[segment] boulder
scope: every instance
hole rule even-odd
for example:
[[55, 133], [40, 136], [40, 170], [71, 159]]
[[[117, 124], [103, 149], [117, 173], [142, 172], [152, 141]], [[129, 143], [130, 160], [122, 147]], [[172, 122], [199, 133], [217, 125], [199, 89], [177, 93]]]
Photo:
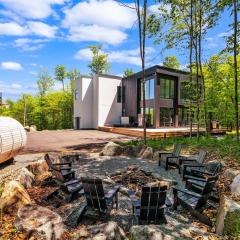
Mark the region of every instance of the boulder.
[[131, 226], [130, 233], [131, 239], [144, 240], [171, 240], [175, 239], [173, 236], [166, 234], [155, 225], [145, 225], [139, 226], [141, 225], [136, 225], [132, 227]]
[[7, 183], [4, 188], [0, 199], [0, 209], [3, 209], [3, 211], [10, 212], [15, 211], [22, 207], [23, 205], [32, 203], [30, 197], [24, 187], [17, 181], [11, 181]]
[[135, 148], [137, 155], [137, 157], [141, 157], [145, 150], [146, 150], [147, 146], [142, 144], [140, 144], [135, 147]]
[[159, 151], [155, 151], [153, 155], [153, 160], [157, 162], [159, 161]]
[[144, 159], [152, 159], [153, 157], [153, 149], [151, 147], [147, 147], [143, 153], [142, 152], [141, 158]]
[[20, 182], [20, 184], [22, 184], [25, 188], [29, 188], [33, 186], [32, 185], [34, 181], [34, 177], [33, 173], [31, 173], [28, 169], [24, 167], [24, 168], [21, 169], [19, 175], [18, 175], [16, 180]]
[[22, 230], [27, 232], [29, 239], [32, 235], [32, 234], [36, 233], [40, 236], [45, 238], [46, 240], [59, 239], [60, 239], [62, 235], [65, 231], [65, 227], [63, 223], [62, 218], [56, 213], [52, 211], [47, 208], [37, 205], [33, 204], [29, 204], [24, 206], [18, 211], [16, 220], [15, 221], [15, 226], [18, 230]]
[[233, 180], [233, 181], [230, 186], [231, 190], [231, 191], [234, 195], [239, 196], [240, 194], [240, 174], [238, 174]]
[[240, 204], [239, 204], [225, 196], [221, 196], [216, 222], [216, 233], [220, 235], [224, 235], [231, 236], [235, 237], [240, 236]]
[[132, 157], [136, 157], [137, 155], [136, 146], [131, 145], [127, 145], [123, 147], [123, 152], [122, 154], [126, 156]]
[[45, 160], [40, 160], [38, 161], [37, 161], [27, 166], [27, 169], [35, 175], [35, 180], [38, 181], [43, 181], [51, 176], [51, 174], [48, 170], [49, 168]]
[[225, 170], [224, 173], [224, 177], [226, 177], [230, 179], [232, 181], [239, 173], [240, 175], [240, 171], [232, 168], [229, 168]]
[[123, 231], [121, 227], [119, 227], [117, 223], [112, 221], [111, 221], [104, 224], [102, 224], [95, 226], [91, 227], [90, 226], [91, 230], [89, 230], [94, 236], [90, 239], [97, 240], [124, 240], [128, 239], [126, 236], [125, 232]]
[[113, 142], [110, 142], [106, 144], [101, 153], [101, 155], [106, 156], [114, 156], [121, 155], [123, 151], [123, 149], [120, 145]]

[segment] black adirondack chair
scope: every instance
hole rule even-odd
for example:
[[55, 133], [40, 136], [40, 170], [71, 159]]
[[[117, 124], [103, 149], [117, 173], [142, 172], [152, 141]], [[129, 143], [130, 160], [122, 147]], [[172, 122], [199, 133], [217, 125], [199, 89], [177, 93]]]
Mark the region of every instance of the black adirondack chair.
[[222, 169], [222, 165], [219, 161], [218, 163], [212, 163], [198, 164], [190, 165], [192, 164], [184, 165], [183, 166], [183, 178], [184, 182], [186, 179], [191, 179], [192, 177], [205, 178], [208, 176], [218, 176]]
[[50, 158], [49, 154], [46, 154], [45, 157], [44, 157], [48, 165], [49, 169], [49, 171], [51, 171], [54, 177], [58, 180], [62, 182], [65, 182], [71, 180], [75, 178], [75, 173], [72, 169], [71, 171], [72, 164], [71, 162], [63, 163], [53, 163], [51, 158]]
[[137, 224], [149, 224], [151, 223], [156, 224], [167, 223], [164, 213], [166, 197], [166, 193], [167, 187], [142, 187], [142, 191], [141, 200], [137, 197], [134, 191], [130, 190], [128, 190], [128, 194], [132, 202], [132, 206], [133, 214], [137, 222]]
[[[211, 226], [212, 224], [209, 218], [202, 213], [209, 197], [210, 196], [215, 183], [214, 179], [209, 178], [200, 189], [198, 185], [199, 181], [191, 180], [187, 180], [186, 186], [188, 187], [184, 189], [176, 187], [172, 187], [174, 196], [174, 200], [173, 209], [177, 210], [177, 207], [179, 204], [186, 209], [195, 217], [203, 223]], [[196, 192], [196, 188], [198, 189], [198, 193]]]
[[112, 188], [106, 193], [104, 191], [102, 181], [103, 180], [99, 179], [81, 178], [82, 183], [87, 204], [86, 209], [87, 212], [89, 210], [97, 213], [97, 216], [88, 214], [89, 217], [104, 219], [109, 216], [110, 212], [113, 207], [114, 203], [116, 204], [116, 210], [118, 207], [118, 194], [120, 187], [120, 185], [116, 185]]
[[194, 165], [199, 164], [203, 164], [205, 160], [206, 155], [206, 151], [200, 150], [199, 153], [196, 158], [188, 157], [168, 157], [166, 163], [166, 170], [168, 170], [170, 165], [171, 166], [178, 168], [179, 172], [180, 175], [182, 171], [182, 169], [184, 164], [189, 164]]
[[178, 158], [180, 155], [181, 150], [182, 148], [182, 144], [176, 144], [174, 147], [173, 152], [160, 152], [159, 155], [159, 166], [160, 166], [163, 159], [161, 158], [166, 157], [166, 161], [167, 159], [167, 158], [171, 157], [176, 158], [174, 157]]

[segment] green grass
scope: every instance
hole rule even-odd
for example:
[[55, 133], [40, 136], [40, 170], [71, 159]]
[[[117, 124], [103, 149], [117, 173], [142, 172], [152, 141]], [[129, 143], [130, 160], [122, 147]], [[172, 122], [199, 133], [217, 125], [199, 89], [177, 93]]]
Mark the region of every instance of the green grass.
[[[191, 152], [193, 151], [197, 151], [199, 149], [204, 149], [211, 153], [215, 153], [222, 157], [228, 156], [234, 158], [238, 160], [240, 160], [240, 145], [231, 136], [227, 135], [222, 139], [212, 138], [200, 137], [199, 142], [196, 137], [193, 137], [192, 139], [184, 137], [178, 137], [170, 138], [155, 140], [149, 140], [147, 141], [147, 145], [155, 150], [160, 150], [164, 151], [167, 150], [172, 149], [174, 144], [179, 143], [181, 143], [187, 145], [187, 149]], [[123, 143], [121, 144], [125, 145], [136, 145], [143, 144], [143, 141], [132, 141]]]

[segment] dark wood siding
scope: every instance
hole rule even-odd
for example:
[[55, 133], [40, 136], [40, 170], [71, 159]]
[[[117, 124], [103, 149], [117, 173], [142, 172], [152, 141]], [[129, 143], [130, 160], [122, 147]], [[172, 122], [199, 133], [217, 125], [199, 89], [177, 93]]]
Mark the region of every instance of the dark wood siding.
[[137, 121], [137, 107], [138, 109], [137, 102], [137, 79], [133, 79], [129, 77], [125, 79], [123, 79], [122, 84], [125, 88], [125, 101], [123, 104], [123, 114], [126, 116], [132, 116], [136, 119], [134, 120]]

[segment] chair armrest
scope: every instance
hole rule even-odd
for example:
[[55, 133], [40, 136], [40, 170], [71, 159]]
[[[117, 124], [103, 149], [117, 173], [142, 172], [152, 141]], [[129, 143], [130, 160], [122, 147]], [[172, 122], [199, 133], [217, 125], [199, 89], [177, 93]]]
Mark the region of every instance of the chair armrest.
[[68, 165], [70, 168], [72, 166], [72, 162], [68, 162], [64, 163], [53, 163], [54, 166], [61, 166]]
[[184, 193], [195, 197], [199, 197], [199, 198], [203, 196], [199, 194], [194, 192], [190, 191], [189, 190], [176, 187], [173, 186], [173, 188], [172, 186], [173, 192], [178, 192], [179, 191]]
[[117, 194], [119, 190], [121, 185], [118, 184], [116, 185], [112, 188], [105, 194], [105, 198], [110, 199], [111, 199]]
[[81, 182], [80, 180], [76, 179], [63, 183], [64, 186], [67, 186], [75, 184]]
[[65, 170], [69, 170], [70, 172], [71, 168], [72, 167], [63, 167], [57, 170], [60, 170], [58, 171]]
[[211, 173], [211, 172], [198, 169], [193, 169], [190, 171], [195, 172], [201, 174], [210, 175], [208, 176], [213, 176], [214, 174], [215, 173]]
[[73, 175], [74, 176], [75, 175], [75, 171], [70, 171], [68, 172], [63, 174], [63, 176]]
[[159, 156], [161, 159], [162, 155], [169, 155], [169, 156], [173, 154], [170, 152], [159, 152]]

